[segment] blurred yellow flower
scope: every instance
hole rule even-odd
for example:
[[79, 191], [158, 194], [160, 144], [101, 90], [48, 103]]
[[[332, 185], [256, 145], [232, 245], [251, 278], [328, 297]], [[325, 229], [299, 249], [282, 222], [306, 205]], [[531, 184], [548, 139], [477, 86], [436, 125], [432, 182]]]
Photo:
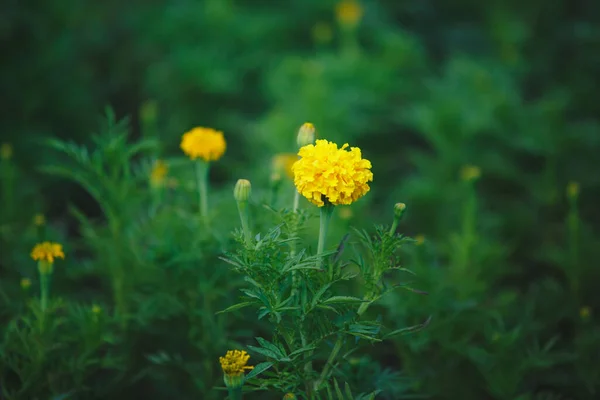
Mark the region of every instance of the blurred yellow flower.
[[38, 261], [44, 261], [50, 264], [54, 263], [55, 258], [59, 258], [64, 259], [65, 255], [61, 244], [46, 241], [35, 245], [30, 255], [33, 260]]
[[45, 217], [43, 214], [39, 213], [34, 216], [33, 221], [34, 225], [39, 227], [45, 225], [46, 221]]
[[292, 170], [292, 167], [295, 162], [298, 161], [298, 156], [293, 153], [279, 153], [273, 157], [272, 164], [272, 168], [274, 173], [284, 174], [288, 177], [293, 180], [294, 178], [294, 174]]
[[23, 290], [26, 290], [30, 288], [32, 284], [31, 280], [27, 278], [22, 278], [20, 282], [20, 285]]
[[315, 145], [310, 144], [301, 148], [298, 154], [301, 158], [292, 166], [294, 174], [294, 182], [299, 192], [314, 204], [320, 207], [325, 206], [325, 201], [334, 205], [344, 204], [348, 205], [357, 200], [370, 190], [368, 183], [374, 179], [371, 170], [371, 161], [361, 158], [361, 149], [353, 147], [346, 151], [348, 144], [344, 144], [339, 150], [336, 144], [325, 140], [317, 140]]
[[479, 167], [471, 165], [466, 165], [461, 168], [460, 175], [461, 179], [468, 182], [476, 180], [481, 176], [481, 171]]
[[102, 308], [98, 305], [97, 304], [93, 304], [91, 310], [93, 314], [98, 315], [102, 312]]
[[588, 319], [591, 315], [591, 308], [587, 306], [585, 306], [580, 309], [580, 317], [585, 320]]
[[283, 400], [295, 400], [297, 399], [297, 395], [296, 397], [293, 393], [286, 393], [283, 398]]
[[13, 154], [13, 148], [11, 144], [7, 143], [3, 143], [0, 147], [0, 159], [2, 159], [7, 160], [11, 158]]
[[150, 177], [150, 181], [153, 186], [157, 187], [162, 186], [165, 181], [168, 171], [168, 165], [162, 160], [156, 160], [151, 171]]
[[250, 357], [246, 351], [234, 350], [229, 350], [224, 357], [220, 357], [219, 360], [223, 371], [226, 376], [233, 377], [237, 377], [244, 374], [245, 370], [251, 370], [255, 367], [246, 365]]
[[414, 239], [415, 239], [416, 243], [414, 243], [418, 246], [420, 246], [424, 244], [425, 240], [425, 236], [422, 234], [417, 234]]
[[222, 157], [226, 149], [226, 143], [222, 132], [210, 128], [200, 127], [196, 127], [183, 135], [180, 146], [184, 153], [192, 159], [200, 158], [207, 162], [211, 161], [215, 161]]
[[352, 218], [353, 217], [353, 213], [351, 208], [349, 207], [341, 207], [339, 210], [338, 214], [341, 219], [344, 220], [348, 220]]
[[354, 26], [359, 22], [362, 17], [363, 13], [363, 9], [359, 2], [355, 0], [342, 0], [337, 4], [336, 9], [336, 17], [339, 22], [344, 25], [349, 26]]
[[567, 188], [567, 196], [570, 198], [577, 198], [580, 192], [580, 186], [578, 182], [572, 181], [568, 183]]
[[313, 26], [312, 31], [312, 36], [316, 43], [327, 43], [331, 41], [333, 37], [333, 33], [332, 29], [330, 25], [324, 22], [318, 22]]

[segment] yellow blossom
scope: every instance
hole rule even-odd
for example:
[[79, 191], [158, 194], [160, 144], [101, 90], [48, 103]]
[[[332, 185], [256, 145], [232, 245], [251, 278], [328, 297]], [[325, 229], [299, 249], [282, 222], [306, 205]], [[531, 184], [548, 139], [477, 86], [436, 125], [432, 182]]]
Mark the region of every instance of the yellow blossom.
[[460, 175], [461, 179], [468, 182], [476, 180], [481, 176], [481, 171], [479, 167], [471, 165], [466, 165], [461, 168]]
[[186, 155], [187, 155], [193, 160], [197, 158], [200, 158], [207, 162], [217, 160], [222, 157], [226, 149], [226, 143], [222, 132], [210, 128], [200, 127], [196, 127], [183, 135], [180, 147]]
[[297, 395], [296, 397], [293, 393], [286, 393], [283, 398], [283, 400], [295, 400], [297, 399]]
[[581, 319], [586, 320], [590, 317], [591, 313], [591, 308], [587, 306], [585, 306], [580, 309], [580, 315]]
[[576, 182], [572, 181], [568, 183], [567, 188], [567, 196], [570, 198], [574, 198], [578, 197], [580, 190], [580, 186], [578, 182]]
[[30, 279], [26, 278], [22, 278], [20, 282], [20, 285], [23, 290], [25, 290], [29, 289], [30, 286], [31, 288], [32, 283]]
[[298, 160], [298, 156], [293, 153], [281, 153], [274, 156], [272, 162], [272, 166], [274, 173], [278, 173], [281, 174], [282, 172], [291, 179], [294, 180], [294, 174], [292, 170], [293, 164]]
[[319, 43], [327, 43], [331, 41], [333, 37], [332, 27], [328, 24], [323, 22], [319, 22], [313, 26], [312, 31], [312, 35], [314, 40]]
[[50, 264], [54, 263], [55, 258], [59, 258], [64, 259], [65, 257], [61, 244], [49, 242], [44, 242], [35, 245], [30, 255], [33, 260], [46, 262]]
[[236, 377], [240, 376], [244, 374], [245, 370], [251, 370], [255, 367], [246, 365], [250, 357], [246, 351], [234, 350], [229, 350], [224, 357], [220, 357], [219, 360], [223, 371], [226, 376], [232, 377]]
[[417, 234], [414, 239], [415, 239], [416, 245], [419, 246], [423, 245], [425, 241], [425, 236], [422, 234]]
[[344, 25], [351, 26], [355, 25], [359, 22], [362, 17], [363, 13], [363, 9], [359, 2], [355, 0], [342, 0], [337, 4], [336, 9], [336, 15], [337, 19], [340, 23]]
[[334, 205], [344, 204], [348, 205], [357, 200], [370, 190], [368, 183], [374, 179], [371, 170], [371, 161], [361, 158], [361, 149], [353, 147], [346, 151], [348, 144], [344, 144], [339, 150], [336, 144], [325, 140], [317, 140], [315, 145], [310, 144], [301, 148], [298, 154], [301, 158], [292, 166], [294, 174], [294, 183], [299, 192], [314, 204], [320, 207], [324, 206], [326, 201]]
[[98, 315], [102, 312], [102, 308], [98, 305], [97, 304], [93, 304], [91, 308], [91, 310], [94, 315]]
[[162, 160], [156, 160], [151, 171], [150, 177], [150, 181], [152, 185], [156, 187], [161, 186], [164, 182], [168, 172], [168, 165]]
[[7, 160], [11, 158], [13, 153], [13, 148], [11, 144], [7, 143], [3, 143], [0, 147], [0, 159], [2, 159]]
[[39, 213], [35, 215], [33, 219], [34, 225], [39, 226], [41, 226], [45, 225], [46, 221], [45, 217], [43, 214]]

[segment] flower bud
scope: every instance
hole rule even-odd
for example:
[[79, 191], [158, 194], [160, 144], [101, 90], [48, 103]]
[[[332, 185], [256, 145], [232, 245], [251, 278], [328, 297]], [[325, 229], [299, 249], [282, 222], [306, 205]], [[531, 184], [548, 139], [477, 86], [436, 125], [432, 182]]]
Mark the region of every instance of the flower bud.
[[251, 192], [251, 184], [249, 180], [243, 179], [239, 179], [236, 184], [234, 190], [234, 197], [237, 202], [247, 202], [250, 196]]
[[406, 209], [406, 205], [403, 203], [396, 203], [394, 206], [394, 215], [397, 220], [401, 219]]
[[315, 129], [313, 123], [305, 122], [300, 128], [298, 132], [297, 139], [297, 143], [299, 148], [303, 147], [307, 145], [315, 143]]

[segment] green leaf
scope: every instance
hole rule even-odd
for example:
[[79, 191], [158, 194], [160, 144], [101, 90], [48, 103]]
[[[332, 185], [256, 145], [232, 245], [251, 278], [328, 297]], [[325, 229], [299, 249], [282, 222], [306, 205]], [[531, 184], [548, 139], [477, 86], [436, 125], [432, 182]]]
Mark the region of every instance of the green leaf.
[[274, 344], [261, 337], [256, 337], [255, 339], [257, 340], [262, 347], [273, 351], [279, 354], [281, 358], [286, 356], [286, 355], [281, 349]]
[[253, 378], [257, 376], [261, 373], [265, 371], [270, 368], [273, 364], [272, 362], [264, 362], [257, 365], [246, 375], [245, 380], [248, 380]]
[[325, 300], [322, 304], [328, 304], [347, 303], [347, 304], [354, 303], [359, 303], [368, 302], [368, 300], [361, 299], [356, 297], [348, 296], [334, 296]]
[[343, 395], [338, 384], [337, 379], [334, 378], [334, 385], [335, 391], [338, 397], [338, 400], [345, 400]]
[[251, 305], [255, 305], [257, 303], [250, 301], [246, 302], [244, 302], [238, 303], [227, 308], [223, 310], [216, 312], [216, 314], [220, 314], [229, 312], [237, 310]]
[[383, 338], [386, 339], [394, 336], [406, 334], [418, 331], [424, 328], [429, 324], [431, 320], [431, 315], [426, 321], [421, 324], [415, 325], [410, 327], [398, 329], [391, 332], [385, 335]]
[[345, 384], [345, 392], [347, 399], [348, 400], [354, 400], [354, 398], [351, 391], [349, 384], [346, 381]]
[[271, 350], [260, 347], [253, 346], [249, 345], [248, 348], [253, 351], [260, 354], [264, 355], [266, 357], [274, 359], [279, 361], [280, 357], [277, 353]]

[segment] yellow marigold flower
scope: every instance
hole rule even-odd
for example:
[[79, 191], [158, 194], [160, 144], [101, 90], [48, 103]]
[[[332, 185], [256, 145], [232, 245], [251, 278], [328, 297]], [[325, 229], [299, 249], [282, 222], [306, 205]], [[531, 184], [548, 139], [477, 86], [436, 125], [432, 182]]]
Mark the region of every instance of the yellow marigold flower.
[[224, 374], [232, 376], [236, 376], [244, 374], [245, 370], [251, 370], [255, 367], [246, 365], [250, 357], [246, 351], [241, 350], [229, 350], [224, 357], [220, 357], [219, 360]]
[[419, 246], [423, 245], [425, 241], [425, 236], [422, 234], [417, 234], [414, 239], [415, 239], [416, 245]]
[[315, 145], [310, 144], [301, 148], [298, 154], [301, 158], [292, 166], [294, 174], [294, 182], [299, 192], [314, 204], [320, 207], [324, 206], [326, 201], [335, 205], [343, 204], [347, 205], [357, 200], [370, 190], [368, 183], [374, 179], [371, 170], [371, 161], [361, 158], [361, 149], [353, 147], [346, 151], [348, 144], [344, 144], [339, 150], [336, 144], [325, 140], [317, 140]]
[[222, 157], [226, 149], [226, 143], [222, 132], [210, 128], [200, 127], [196, 127], [183, 135], [180, 147], [186, 155], [187, 155], [193, 160], [197, 158], [200, 158], [207, 162], [217, 160]]
[[97, 304], [93, 304], [91, 308], [91, 310], [94, 315], [98, 315], [102, 312], [102, 308], [98, 305]]
[[568, 183], [567, 188], [567, 196], [570, 198], [574, 198], [578, 197], [580, 190], [580, 186], [578, 182], [576, 182], [572, 181]]
[[35, 245], [30, 255], [33, 260], [38, 261], [44, 261], [50, 264], [54, 263], [55, 258], [59, 258], [64, 259], [65, 257], [61, 244], [49, 242], [44, 242]]
[[22, 278], [20, 282], [20, 285], [23, 290], [26, 290], [30, 288], [32, 284], [31, 280], [27, 278]]
[[0, 147], [0, 159], [2, 159], [7, 160], [11, 158], [13, 153], [13, 148], [11, 144], [7, 143], [3, 143]]
[[150, 181], [153, 186], [157, 187], [163, 184], [168, 173], [168, 165], [162, 160], [156, 160], [151, 171], [150, 177]]
[[471, 165], [465, 165], [467, 166], [463, 166], [460, 172], [460, 176], [463, 181], [473, 181], [477, 179], [481, 176], [481, 171], [479, 167]]
[[292, 170], [293, 164], [298, 160], [298, 156], [293, 153], [281, 153], [274, 156], [272, 162], [272, 167], [274, 172], [281, 174], [282, 172], [292, 180], [294, 179], [294, 174]]
[[33, 221], [34, 225], [39, 226], [41, 226], [45, 225], [46, 221], [45, 217], [43, 214], [39, 213], [34, 216]]
[[297, 396], [296, 396], [292, 393], [286, 393], [283, 398], [283, 400], [297, 400]]
[[336, 16], [338, 21], [343, 24], [350, 26], [355, 25], [359, 22], [362, 17], [363, 13], [363, 9], [359, 2], [354, 0], [343, 0], [337, 4], [336, 9]]

